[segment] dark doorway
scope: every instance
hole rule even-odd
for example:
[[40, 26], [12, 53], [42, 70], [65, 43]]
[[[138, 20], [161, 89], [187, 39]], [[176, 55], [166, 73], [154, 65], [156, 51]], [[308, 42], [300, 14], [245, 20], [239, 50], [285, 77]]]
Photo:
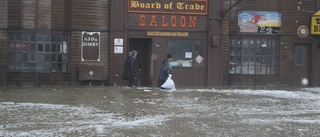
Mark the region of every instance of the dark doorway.
[[312, 60], [311, 56], [312, 54], [311, 50], [312, 46], [309, 44], [295, 44], [295, 54], [294, 71], [293, 76], [294, 86], [307, 86], [311, 85], [311, 64]]
[[135, 84], [135, 85], [142, 86], [151, 86], [152, 84], [151, 74], [151, 65], [152, 39], [144, 38], [129, 38], [129, 50], [136, 50], [138, 53], [136, 59], [136, 66], [137, 78]]

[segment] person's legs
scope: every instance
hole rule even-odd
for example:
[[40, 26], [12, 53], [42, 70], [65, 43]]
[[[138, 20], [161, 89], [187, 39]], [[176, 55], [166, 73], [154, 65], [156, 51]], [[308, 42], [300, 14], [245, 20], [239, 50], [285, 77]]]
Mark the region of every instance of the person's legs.
[[133, 87], [134, 79], [134, 77], [128, 77], [128, 87]]
[[167, 80], [161, 80], [160, 78], [160, 86], [158, 86], [162, 89], [166, 89], [161, 87], [165, 82]]

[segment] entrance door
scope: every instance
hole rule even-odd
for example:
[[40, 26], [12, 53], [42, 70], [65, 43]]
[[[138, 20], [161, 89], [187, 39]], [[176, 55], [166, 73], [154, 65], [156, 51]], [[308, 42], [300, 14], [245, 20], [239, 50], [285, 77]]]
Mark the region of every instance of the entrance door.
[[[310, 85], [311, 79], [311, 64], [312, 60], [311, 55], [312, 55], [311, 50], [312, 46], [307, 44], [296, 44], [295, 47], [295, 54], [294, 71], [293, 76], [294, 86], [306, 86]], [[307, 78], [307, 82], [306, 80]]]
[[137, 78], [135, 81], [135, 85], [150, 86], [151, 86], [152, 82], [150, 81], [152, 81], [150, 71], [151, 73], [151, 61], [152, 43], [152, 39], [142, 38], [129, 38], [129, 50], [136, 50], [138, 53], [136, 59], [136, 66]]

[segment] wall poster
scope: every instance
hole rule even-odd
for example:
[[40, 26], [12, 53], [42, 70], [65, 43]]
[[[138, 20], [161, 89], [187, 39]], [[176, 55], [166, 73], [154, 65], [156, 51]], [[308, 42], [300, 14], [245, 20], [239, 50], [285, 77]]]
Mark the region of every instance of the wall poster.
[[238, 14], [238, 33], [251, 33], [270, 34], [278, 34], [280, 33], [281, 25], [281, 13], [279, 12], [259, 11], [239, 11]]

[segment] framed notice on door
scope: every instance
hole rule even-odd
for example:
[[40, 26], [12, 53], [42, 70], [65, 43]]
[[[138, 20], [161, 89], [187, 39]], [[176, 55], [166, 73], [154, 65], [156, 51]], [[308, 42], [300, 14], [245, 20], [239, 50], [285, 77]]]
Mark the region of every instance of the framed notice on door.
[[83, 31], [82, 34], [81, 55], [81, 60], [84, 61], [100, 61], [100, 32], [89, 32]]

